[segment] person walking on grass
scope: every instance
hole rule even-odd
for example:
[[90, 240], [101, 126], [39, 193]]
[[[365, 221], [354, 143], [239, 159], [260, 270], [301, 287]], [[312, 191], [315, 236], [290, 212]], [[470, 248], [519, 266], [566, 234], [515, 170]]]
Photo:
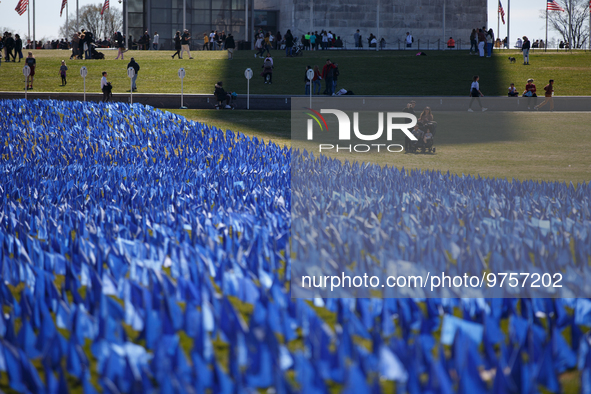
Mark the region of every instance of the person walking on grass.
[[27, 90], [32, 90], [33, 88], [33, 84], [36, 66], [36, 60], [34, 57], [32, 52], [28, 52], [28, 56], [25, 61], [26, 65], [29, 66], [30, 70], [30, 74], [27, 78]]
[[182, 60], [182, 56], [185, 51], [189, 55], [189, 59], [194, 59], [191, 57], [190, 50], [190, 42], [191, 36], [189, 33], [188, 29], [185, 29], [182, 35], [181, 36], [181, 42], [182, 48], [180, 57]]
[[180, 31], [177, 31], [175, 36], [173, 40], [174, 40], [175, 50], [176, 52], [170, 57], [174, 59], [175, 56], [178, 56], [179, 59], [182, 59], [181, 54], [181, 38]]
[[537, 110], [547, 104], [550, 104], [550, 111], [554, 111], [553, 96], [554, 89], [553, 86], [554, 80], [550, 78], [548, 85], [544, 86], [545, 96], [545, 100], [540, 104], [534, 107]]
[[235, 48], [235, 44], [234, 37], [233, 38], [232, 34], [228, 34], [228, 35], [225, 41], [225, 46], [228, 52], [228, 59], [231, 60], [233, 59], [233, 53]]
[[105, 102], [109, 101], [110, 98], [112, 93], [112, 88], [111, 84], [107, 81], [107, 72], [103, 70], [102, 74], [101, 83], [101, 90], [103, 93], [103, 97], [102, 101]]
[[132, 90], [135, 91], [137, 90], [136, 82], [140, 68], [139, 64], [136, 62], [135, 61], [133, 56], [127, 66], [128, 70], [130, 67], [134, 69], [135, 72], [133, 77], [132, 80]]
[[118, 60], [120, 57], [122, 61], [123, 59], [124, 61], [124, 55], [122, 55], [126, 52], [125, 47], [125, 41], [121, 32], [116, 32], [115, 35], [115, 43], [117, 47], [118, 51], [118, 52], [117, 56], [115, 60]]
[[65, 86], [67, 84], [66, 77], [66, 73], [68, 69], [65, 63], [65, 60], [62, 60], [61, 63], [60, 69], [60, 73], [62, 84], [61, 86]]
[[470, 94], [471, 99], [470, 102], [468, 111], [473, 112], [472, 108], [471, 108], [474, 101], [475, 99], [478, 103], [478, 104], [483, 112], [487, 110], [487, 108], [483, 107], [480, 100], [480, 97], [484, 97], [484, 96], [480, 90], [479, 85], [479, 76], [477, 75], [473, 77], [473, 81], [471, 85]]

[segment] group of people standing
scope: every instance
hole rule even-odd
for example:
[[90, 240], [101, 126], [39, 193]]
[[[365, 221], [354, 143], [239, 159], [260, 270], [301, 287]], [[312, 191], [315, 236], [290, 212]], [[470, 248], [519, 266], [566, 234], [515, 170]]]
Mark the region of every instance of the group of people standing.
[[481, 27], [483, 28], [473, 29], [470, 36], [470, 41], [471, 45], [470, 50], [470, 55], [475, 54], [474, 55], [478, 53], [480, 57], [488, 57], [492, 57], [492, 51], [495, 40], [493, 29], [489, 28], [487, 31], [485, 26]]
[[213, 30], [208, 34], [204, 34], [203, 38], [204, 42], [202, 50], [221, 50], [225, 48], [226, 41], [228, 36], [226, 34], [224, 30], [219, 34], [217, 30]]
[[[338, 83], [338, 78], [340, 74], [338, 64], [334, 63], [328, 58], [321, 72], [318, 65], [312, 67], [308, 65], [304, 74], [305, 88], [305, 94], [308, 95], [311, 93], [319, 96], [321, 88], [321, 81], [325, 80], [325, 89], [323, 94], [328, 95], [335, 95], [336, 88]], [[307, 71], [313, 68], [314, 74], [312, 81], [308, 80]], [[312, 89], [312, 92], [309, 90]]]
[[[22, 40], [17, 33], [13, 38], [11, 32], [5, 32], [0, 40], [0, 48], [4, 54], [5, 62], [9, 62], [12, 55], [12, 62], [16, 62], [16, 56], [18, 55], [20, 62], [23, 57], [22, 51], [23, 45]], [[0, 54], [0, 63], [2, 59]]]

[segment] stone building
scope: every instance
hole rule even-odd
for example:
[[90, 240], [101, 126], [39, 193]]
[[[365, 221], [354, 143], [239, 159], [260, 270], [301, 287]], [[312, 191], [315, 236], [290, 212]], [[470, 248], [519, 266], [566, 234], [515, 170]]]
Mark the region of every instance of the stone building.
[[288, 28], [297, 36], [309, 31], [329, 30], [342, 37], [346, 47], [353, 47], [353, 35], [358, 28], [363, 38], [363, 45], [367, 47], [366, 39], [371, 34], [386, 40], [387, 48], [397, 48], [409, 31], [415, 39], [414, 47], [437, 47], [437, 39], [443, 49], [443, 44], [450, 36], [468, 43], [471, 28], [487, 26], [487, 0], [372, 0], [368, 1], [352, 0], [125, 0], [124, 11], [128, 8], [129, 33], [135, 40], [147, 29], [151, 35], [158, 30], [162, 49], [172, 48], [172, 38], [177, 30], [182, 30], [184, 26], [192, 32], [192, 48], [201, 47], [204, 34], [214, 30], [231, 32], [237, 41], [251, 41], [255, 30], [259, 29], [285, 32]]

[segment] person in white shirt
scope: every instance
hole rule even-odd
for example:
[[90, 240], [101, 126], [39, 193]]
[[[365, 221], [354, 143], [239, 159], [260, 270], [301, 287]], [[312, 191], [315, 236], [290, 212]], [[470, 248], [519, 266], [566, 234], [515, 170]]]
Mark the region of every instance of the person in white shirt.
[[480, 107], [483, 112], [487, 110], [487, 108], [482, 107], [482, 105], [479, 98], [484, 96], [481, 92], [479, 88], [479, 75], [478, 77], [477, 75], [473, 77], [473, 81], [471, 85], [470, 95], [471, 99], [468, 111], [473, 112], [471, 108], [472, 105], [475, 99], [477, 100]]
[[105, 70], [103, 73], [102, 71], [101, 86], [101, 90], [103, 93], [103, 102], [107, 102], [109, 99], [111, 95], [111, 86], [109, 82], [108, 84], [107, 77], [107, 73]]
[[157, 32], [154, 33], [153, 42], [153, 50], [158, 50], [159, 44], [159, 36]]
[[408, 48], [412, 47], [413, 39], [412, 34], [411, 36], [410, 32], [407, 32], [405, 42], [406, 40], [406, 45]]
[[215, 32], [212, 30], [209, 36], [210, 50], [215, 50], [217, 47], [217, 43], [215, 39]]

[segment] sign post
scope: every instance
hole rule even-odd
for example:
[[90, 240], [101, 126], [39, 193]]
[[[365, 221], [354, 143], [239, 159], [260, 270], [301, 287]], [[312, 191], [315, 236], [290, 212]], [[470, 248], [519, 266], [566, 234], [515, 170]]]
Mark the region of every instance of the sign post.
[[253, 75], [253, 71], [249, 68], [247, 68], [244, 73], [245, 77], [247, 80], [247, 109], [249, 109], [249, 82]]
[[133, 78], [135, 75], [135, 71], [133, 67], [129, 67], [127, 70], [127, 74], [130, 79], [130, 103], [132, 106], [133, 102]]
[[183, 87], [183, 82], [185, 75], [185, 70], [184, 68], [180, 68], [178, 71], [178, 75], [181, 80], [181, 105], [180, 109], [188, 109], [186, 108], [188, 107], [184, 106]]
[[82, 76], [84, 83], [84, 103], [86, 100], [86, 86], [85, 82], [88, 71], [86, 67], [84, 65], [80, 70], [80, 75]]
[[310, 86], [309, 92], [310, 90], [310, 108], [312, 108], [312, 94], [313, 84], [312, 80], [313, 80], [315, 74], [313, 69], [309, 69], [306, 73], [306, 76], [309, 81], [310, 85], [309, 88]]
[[30, 75], [30, 71], [31, 73], [30, 67], [27, 65], [25, 65], [22, 70], [23, 74], [25, 77], [25, 99], [27, 99], [28, 82], [28, 78]]

